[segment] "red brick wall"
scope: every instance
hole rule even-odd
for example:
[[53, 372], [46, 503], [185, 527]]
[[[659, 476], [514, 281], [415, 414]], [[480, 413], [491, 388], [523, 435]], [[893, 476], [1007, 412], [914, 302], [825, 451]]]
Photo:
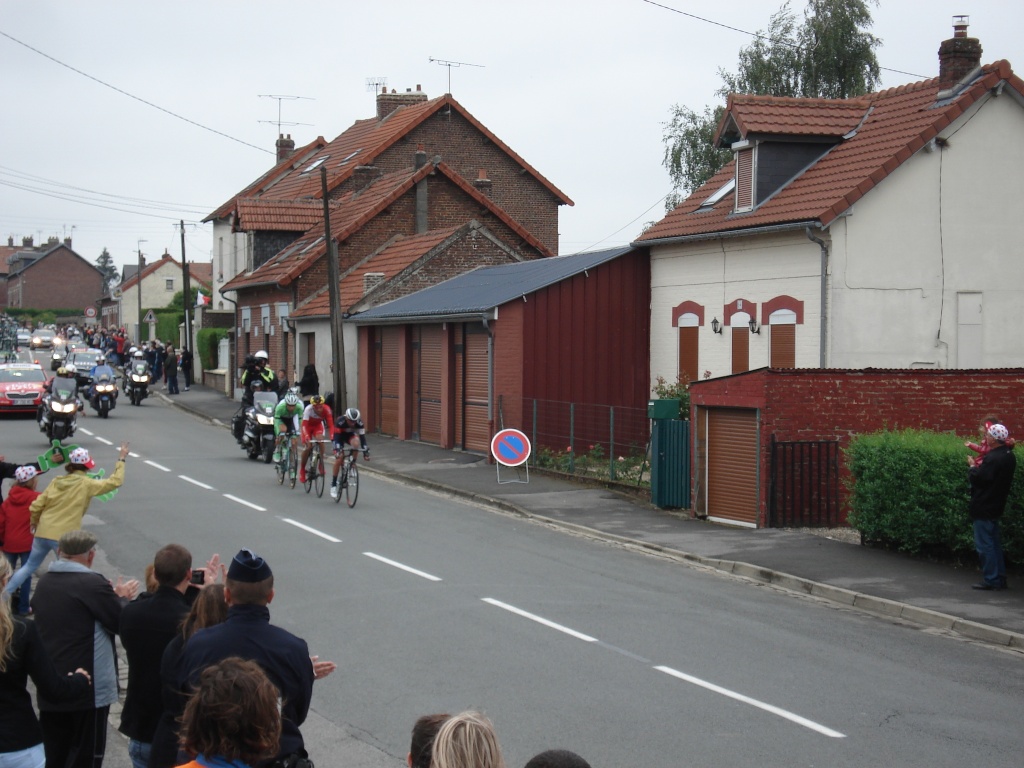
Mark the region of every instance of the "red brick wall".
[[523, 420], [523, 390], [524, 348], [523, 331], [525, 302], [513, 301], [500, 307], [498, 319], [491, 323], [493, 338], [495, 431], [503, 427], [523, 430], [526, 426]]
[[[292, 291], [288, 288], [261, 287], [263, 288], [245, 289], [238, 291], [236, 325], [242, 335], [236, 337], [235, 349], [236, 367], [241, 370], [246, 353], [245, 332], [242, 328], [242, 307], [251, 308], [251, 320], [249, 334], [249, 346], [250, 354], [265, 348], [269, 356], [269, 363], [276, 375], [280, 367], [290, 372], [295, 368], [295, 352], [294, 345], [297, 334], [289, 334], [286, 360], [283, 339], [282, 324], [277, 312], [277, 302], [291, 303]], [[261, 309], [264, 304], [270, 304], [270, 324], [276, 326], [268, 344], [265, 336], [266, 330], [263, 325]]]
[[21, 298], [20, 307], [37, 309], [82, 308], [96, 304], [104, 293], [103, 275], [84, 259], [62, 245], [42, 259], [28, 267], [10, 282], [10, 287], [21, 284]]
[[[978, 425], [984, 416], [994, 414], [1004, 419], [1011, 433], [1024, 432], [1024, 369], [974, 370], [900, 370], [760, 369], [752, 372], [690, 384], [691, 406], [760, 408], [760, 450], [761, 487], [759, 508], [762, 521], [766, 519], [767, 491], [770, 480], [770, 447], [773, 434], [778, 441], [837, 440], [844, 449], [854, 435], [881, 430], [911, 428], [954, 433], [973, 439], [977, 436]], [[845, 508], [845, 490], [840, 488], [841, 502]], [[845, 465], [840, 470], [846, 476]]]

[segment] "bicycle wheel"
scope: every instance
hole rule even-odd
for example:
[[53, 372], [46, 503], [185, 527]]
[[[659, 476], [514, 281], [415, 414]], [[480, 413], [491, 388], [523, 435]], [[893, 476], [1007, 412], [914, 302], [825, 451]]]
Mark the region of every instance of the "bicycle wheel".
[[347, 467], [345, 463], [343, 463], [337, 478], [338, 488], [338, 495], [333, 498], [334, 502], [338, 503], [344, 493], [347, 480]]
[[313, 477], [314, 483], [318, 497], [322, 497], [324, 491], [325, 481], [325, 470], [322, 452], [318, 450], [313, 463]]
[[297, 451], [289, 447], [288, 458], [288, 471], [290, 488], [294, 489], [297, 481], [298, 461]]
[[351, 508], [355, 506], [358, 495], [359, 488], [358, 483], [359, 479], [355, 456], [353, 455], [349, 464], [345, 489], [346, 503]]
[[283, 484], [286, 474], [288, 456], [287, 449], [287, 445], [280, 447], [281, 453], [281, 459], [275, 463], [275, 467], [277, 475], [278, 484]]
[[305, 471], [305, 482], [303, 483], [306, 493], [310, 493], [313, 487], [313, 483], [314, 477], [313, 473], [315, 465], [316, 448], [314, 446], [306, 460]]

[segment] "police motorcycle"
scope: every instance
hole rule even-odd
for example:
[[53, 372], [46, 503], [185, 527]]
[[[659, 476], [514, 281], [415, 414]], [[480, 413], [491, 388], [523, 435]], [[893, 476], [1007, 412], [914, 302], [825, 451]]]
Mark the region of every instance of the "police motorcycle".
[[99, 374], [91, 387], [90, 398], [90, 404], [101, 418], [107, 418], [110, 411], [116, 407], [117, 391], [114, 377], [106, 373]]
[[141, 351], [136, 351], [130, 362], [126, 364], [123, 379], [124, 392], [134, 406], [139, 406], [148, 395], [148, 389], [151, 379], [149, 367]]
[[274, 413], [278, 400], [276, 393], [263, 391], [253, 388], [253, 404], [245, 409], [244, 422], [239, 441], [241, 446], [251, 460], [255, 460], [262, 456], [265, 463], [271, 463], [275, 442]]
[[82, 404], [78, 397], [78, 390], [76, 378], [59, 375], [52, 380], [49, 393], [44, 395], [41, 406], [40, 427], [49, 440], [62, 440], [73, 436], [77, 427], [77, 413]]

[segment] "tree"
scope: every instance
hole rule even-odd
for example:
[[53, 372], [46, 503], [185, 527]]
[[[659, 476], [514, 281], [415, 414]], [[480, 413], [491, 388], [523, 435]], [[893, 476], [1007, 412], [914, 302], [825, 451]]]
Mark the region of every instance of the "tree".
[[97, 266], [103, 274], [105, 285], [110, 289], [116, 286], [120, 281], [119, 273], [108, 250], [105, 247], [95, 262]]
[[[757, 32], [752, 44], [740, 49], [736, 74], [718, 70], [724, 84], [715, 94], [724, 99], [731, 92], [792, 97], [845, 98], [864, 94], [875, 88], [879, 82], [880, 70], [875, 51], [882, 42], [865, 30], [873, 24], [868, 4], [877, 4], [877, 0], [808, 0], [803, 22], [799, 27], [787, 0], [771, 18], [768, 30]], [[731, 153], [710, 145], [724, 109], [705, 107], [702, 114], [679, 104], [673, 106], [663, 139], [665, 147], [663, 163], [669, 173], [673, 188], [666, 200], [666, 210], [671, 210], [691, 192], [709, 179], [729, 161]]]

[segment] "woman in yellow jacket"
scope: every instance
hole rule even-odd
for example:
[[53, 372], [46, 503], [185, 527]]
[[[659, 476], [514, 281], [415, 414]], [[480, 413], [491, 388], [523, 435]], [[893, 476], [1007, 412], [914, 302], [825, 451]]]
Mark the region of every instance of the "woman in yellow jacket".
[[8, 593], [13, 594], [27, 578], [35, 572], [49, 553], [57, 549], [58, 541], [63, 534], [78, 529], [93, 497], [101, 495], [120, 487], [124, 481], [125, 461], [128, 454], [128, 442], [123, 442], [120, 447], [119, 459], [114, 472], [109, 478], [96, 479], [88, 476], [87, 471], [95, 466], [85, 448], [77, 448], [68, 455], [67, 475], [54, 479], [43, 492], [30, 506], [31, 526], [35, 536], [28, 560], [11, 578], [6, 587]]

